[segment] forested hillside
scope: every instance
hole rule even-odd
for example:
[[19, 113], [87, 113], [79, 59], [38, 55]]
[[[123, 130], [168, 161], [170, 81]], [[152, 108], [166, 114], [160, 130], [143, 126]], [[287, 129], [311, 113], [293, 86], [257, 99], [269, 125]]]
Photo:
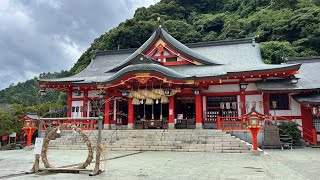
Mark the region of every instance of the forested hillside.
[[73, 74], [78, 72], [88, 65], [93, 50], [99, 50], [116, 49], [118, 45], [122, 48], [135, 48], [140, 46], [152, 33], [156, 23], [156, 19], [160, 16], [171, 35], [183, 43], [187, 43], [203, 41], [209, 41], [250, 37], [254, 37], [261, 42], [262, 54], [266, 62], [273, 63], [280, 63], [282, 57], [289, 56], [306, 56], [319, 55], [320, 51], [320, 12], [320, 0], [213, 0], [162, 0], [161, 2], [148, 8], [141, 8], [137, 9], [133, 18], [119, 24], [119, 26], [102, 35], [93, 42], [91, 47], [82, 55], [70, 72]]
[[[291, 56], [312, 56], [320, 54], [320, 20], [320, 0], [209, 0], [162, 0], [162, 1], [148, 8], [141, 8], [137, 9], [133, 18], [119, 24], [119, 26], [107, 32], [94, 40], [90, 47], [84, 52], [72, 69], [59, 75], [63, 76], [75, 74], [85, 68], [90, 62], [93, 51], [100, 51], [121, 48], [137, 48], [150, 37], [157, 23], [156, 21], [157, 17], [161, 17], [161, 21], [166, 27], [170, 34], [183, 43], [229, 39], [235, 39], [249, 37], [254, 37], [261, 42], [262, 55], [266, 63], [282, 63], [282, 57]], [[17, 103], [27, 106], [34, 105], [40, 102], [37, 94], [38, 88], [36, 79], [32, 79], [0, 91], [0, 103]], [[51, 95], [46, 98], [46, 102], [55, 102], [64, 100], [64, 95], [56, 92], [50, 92]]]

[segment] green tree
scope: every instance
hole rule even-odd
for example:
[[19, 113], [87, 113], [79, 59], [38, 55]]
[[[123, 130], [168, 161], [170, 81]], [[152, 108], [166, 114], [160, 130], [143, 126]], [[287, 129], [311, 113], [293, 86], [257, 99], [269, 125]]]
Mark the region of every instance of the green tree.
[[261, 53], [264, 58], [264, 61], [267, 63], [275, 64], [279, 64], [283, 62], [283, 57], [287, 57], [298, 56], [297, 49], [297, 48], [288, 42], [270, 41], [271, 42], [267, 42], [261, 43]]

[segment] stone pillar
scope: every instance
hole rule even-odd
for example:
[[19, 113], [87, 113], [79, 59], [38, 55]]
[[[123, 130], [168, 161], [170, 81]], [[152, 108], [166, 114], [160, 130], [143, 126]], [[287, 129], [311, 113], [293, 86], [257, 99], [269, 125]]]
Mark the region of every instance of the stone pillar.
[[106, 96], [105, 99], [105, 110], [104, 125], [104, 129], [110, 129], [110, 113], [109, 115], [110, 109], [110, 101], [109, 96]]
[[133, 99], [132, 98], [128, 98], [128, 129], [133, 129], [134, 117], [134, 105], [132, 103]]
[[202, 98], [200, 94], [196, 95], [195, 96], [195, 103], [196, 119], [196, 129], [202, 129]]
[[174, 104], [175, 106], [174, 97], [175, 96], [169, 96], [169, 119], [168, 128], [170, 129], [174, 129], [174, 123], [175, 113], [175, 109]]

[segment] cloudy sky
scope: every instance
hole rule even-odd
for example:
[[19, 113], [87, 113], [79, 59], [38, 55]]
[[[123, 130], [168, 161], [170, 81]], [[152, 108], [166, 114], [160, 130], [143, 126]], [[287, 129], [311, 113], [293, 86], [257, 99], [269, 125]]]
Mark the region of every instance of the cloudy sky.
[[8, 87], [11, 83], [15, 84], [37, 76], [42, 72], [53, 72], [63, 70], [69, 70], [74, 64], [83, 52], [88, 48], [95, 38], [114, 27], [126, 19], [133, 17], [135, 9], [142, 6], [148, 7], [160, 0], [0, 0], [0, 60], [1, 64], [0, 75], [0, 89]]

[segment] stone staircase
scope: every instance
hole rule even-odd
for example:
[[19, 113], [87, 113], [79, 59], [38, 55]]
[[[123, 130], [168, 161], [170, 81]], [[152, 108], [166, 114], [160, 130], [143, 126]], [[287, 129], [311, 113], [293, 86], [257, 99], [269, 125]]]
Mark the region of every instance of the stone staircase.
[[[247, 153], [251, 152], [251, 146], [245, 142], [220, 130], [204, 130], [164, 130], [151, 129], [149, 130], [117, 130], [116, 132], [113, 130], [102, 130], [102, 142], [106, 145], [109, 150], [115, 151], [119, 150], [128, 151], [168, 151], [191, 152], [206, 152], [229, 153]], [[87, 149], [81, 137], [71, 132], [68, 132], [61, 137], [55, 140], [51, 140], [49, 148], [52, 149], [70, 149], [74, 150]], [[95, 145], [97, 141], [97, 137], [98, 131], [95, 130], [86, 132], [89, 136], [90, 141]]]

